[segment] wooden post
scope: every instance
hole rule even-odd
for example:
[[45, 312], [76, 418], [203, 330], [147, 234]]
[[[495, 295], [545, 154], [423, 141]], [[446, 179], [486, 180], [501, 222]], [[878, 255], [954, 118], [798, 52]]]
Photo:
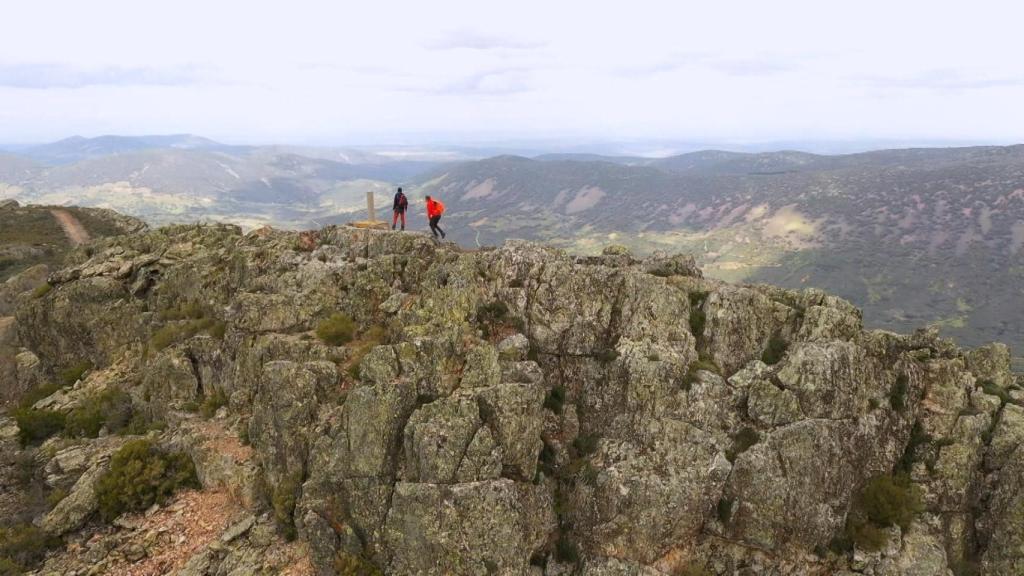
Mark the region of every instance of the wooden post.
[[375, 210], [374, 201], [374, 195], [372, 191], [367, 192], [367, 201], [368, 219], [370, 223], [376, 222]]

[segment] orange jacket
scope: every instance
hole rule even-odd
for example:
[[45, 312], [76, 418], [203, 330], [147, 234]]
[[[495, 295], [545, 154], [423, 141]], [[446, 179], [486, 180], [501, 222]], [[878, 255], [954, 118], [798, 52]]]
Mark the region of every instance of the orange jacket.
[[428, 218], [432, 218], [443, 214], [445, 209], [444, 205], [440, 201], [433, 199], [426, 201], [426, 206], [427, 214]]

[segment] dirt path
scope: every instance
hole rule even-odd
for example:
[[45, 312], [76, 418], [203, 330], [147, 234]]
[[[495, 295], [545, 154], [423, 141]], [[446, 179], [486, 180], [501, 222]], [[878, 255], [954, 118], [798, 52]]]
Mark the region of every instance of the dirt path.
[[50, 212], [62, 228], [72, 245], [77, 246], [91, 241], [88, 233], [79, 221], [71, 214], [65, 210], [59, 209], [51, 209]]

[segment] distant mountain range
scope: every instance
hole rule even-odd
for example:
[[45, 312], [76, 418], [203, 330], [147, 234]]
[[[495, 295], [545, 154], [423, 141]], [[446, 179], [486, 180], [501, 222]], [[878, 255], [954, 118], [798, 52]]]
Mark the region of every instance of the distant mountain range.
[[708, 150], [661, 158], [568, 152], [481, 158], [497, 149], [437, 148], [234, 146], [191, 135], [76, 138], [0, 153], [0, 198], [15, 198], [24, 203], [107, 207], [157, 223], [223, 219], [250, 226], [312, 227], [364, 217], [366, 191], [376, 193], [379, 207], [388, 205], [395, 185], [405, 185], [414, 203], [412, 227], [423, 227], [420, 198], [429, 192], [440, 196], [449, 207], [444, 223], [454, 239], [468, 246], [496, 244], [513, 237], [543, 240], [586, 254], [611, 243], [623, 243], [640, 253], [662, 250], [695, 252], [708, 274], [730, 280], [773, 283], [791, 287], [819, 287], [844, 296], [865, 309], [867, 325], [906, 331], [933, 322], [967, 345], [1002, 339], [1024, 352], [1024, 213], [1024, 146], [898, 149], [839, 155], [786, 151], [750, 153]]
[[158, 223], [207, 219], [240, 221], [249, 226], [271, 223], [292, 227], [313, 227], [323, 218], [364, 208], [366, 191], [379, 192], [384, 200], [393, 183], [408, 182], [450, 160], [468, 158], [462, 152], [406, 148], [386, 149], [324, 148], [284, 146], [234, 146], [191, 135], [163, 136], [104, 136], [93, 138], [73, 137], [49, 144], [27, 147], [0, 154], [0, 198], [11, 197], [23, 202], [64, 205], [71, 204], [111, 208]]
[[535, 159], [506, 156], [448, 166], [424, 176], [420, 193], [438, 194], [449, 206], [449, 229], [463, 243], [491, 244], [510, 236], [540, 239], [587, 253], [610, 243], [625, 243], [640, 253], [660, 249], [694, 251], [709, 274], [732, 280], [775, 283], [791, 287], [819, 287], [838, 293], [866, 309], [868, 325], [906, 330], [932, 322], [971, 346], [989, 340], [1002, 340], [1024, 349], [1024, 231], [1024, 146], [892, 150], [828, 157], [800, 152], [744, 153], [705, 151], [661, 159], [546, 156]]

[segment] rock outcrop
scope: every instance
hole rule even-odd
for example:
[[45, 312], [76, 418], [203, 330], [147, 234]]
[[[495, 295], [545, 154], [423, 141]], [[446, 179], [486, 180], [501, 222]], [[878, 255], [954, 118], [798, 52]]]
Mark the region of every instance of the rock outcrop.
[[[48, 378], [83, 360], [94, 368], [53, 406], [66, 412], [100, 390], [117, 389], [130, 394], [133, 411], [168, 424], [152, 437], [191, 453], [204, 488], [226, 490], [254, 515], [222, 538], [229, 542], [275, 518], [280, 532], [304, 542], [315, 573], [603, 575], [710, 574], [948, 574], [978, 567], [987, 575], [1013, 575], [1024, 569], [1024, 394], [1009, 367], [1009, 352], [997, 345], [966, 353], [927, 329], [909, 336], [862, 329], [860, 312], [845, 301], [814, 290], [795, 292], [767, 286], [735, 286], [704, 278], [691, 259], [661, 255], [642, 261], [617, 248], [587, 259], [525, 242], [470, 253], [419, 235], [331, 227], [304, 235], [265, 229], [246, 235], [230, 225], [171, 227], [98, 241], [48, 278], [52, 291], [18, 301], [15, 335], [0, 326], [0, 346], [9, 354], [30, 355]], [[862, 495], [874, 479], [899, 477], [921, 501], [911, 521], [889, 527], [876, 548], [849, 539]], [[104, 460], [82, 461], [82, 448], [65, 448], [37, 456], [71, 495], [42, 517], [41, 525], [58, 534], [80, 527], [92, 509], [85, 489]], [[231, 557], [221, 545], [197, 553], [182, 574], [224, 574]], [[353, 340], [329, 345], [315, 333], [332, 314], [353, 320]], [[216, 400], [217, 433], [189, 410]], [[247, 442], [245, 455], [221, 448], [224, 435]]]

